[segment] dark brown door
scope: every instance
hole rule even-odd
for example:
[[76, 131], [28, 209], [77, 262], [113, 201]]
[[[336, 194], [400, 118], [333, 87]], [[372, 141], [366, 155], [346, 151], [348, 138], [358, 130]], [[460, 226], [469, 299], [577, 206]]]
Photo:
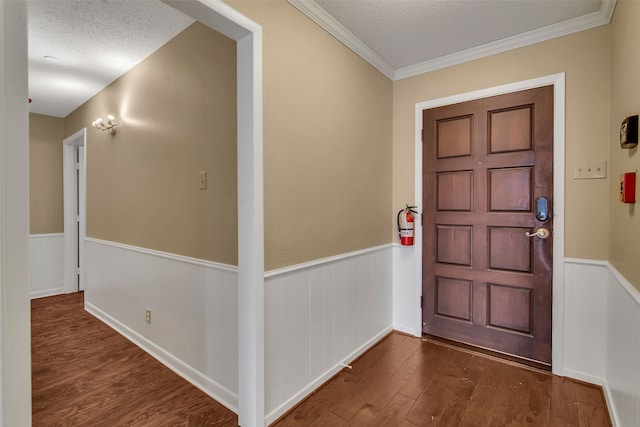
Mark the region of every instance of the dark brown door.
[[526, 235], [540, 228], [552, 230], [552, 220], [541, 221], [536, 218], [537, 199], [546, 197], [552, 208], [553, 184], [552, 180], [553, 140], [553, 87], [550, 86], [431, 109], [423, 111], [423, 297], [423, 332], [429, 334], [549, 364], [551, 360], [551, 315], [552, 235], [547, 238]]

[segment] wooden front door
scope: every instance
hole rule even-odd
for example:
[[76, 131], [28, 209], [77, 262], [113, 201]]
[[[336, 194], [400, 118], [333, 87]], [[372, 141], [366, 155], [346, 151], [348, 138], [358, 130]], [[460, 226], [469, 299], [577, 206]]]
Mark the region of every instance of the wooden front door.
[[539, 198], [547, 198], [549, 209], [553, 206], [552, 164], [553, 160], [553, 86], [539, 88], [431, 109], [423, 111], [423, 332], [429, 334], [547, 364], [551, 363], [552, 234], [546, 238], [527, 236], [539, 228], [552, 230], [552, 218], [543, 222], [535, 216]]

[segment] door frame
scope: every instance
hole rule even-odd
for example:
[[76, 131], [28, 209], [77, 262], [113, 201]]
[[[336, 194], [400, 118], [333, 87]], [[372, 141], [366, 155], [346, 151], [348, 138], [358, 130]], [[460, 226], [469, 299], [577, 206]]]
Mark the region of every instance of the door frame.
[[[84, 244], [86, 237], [86, 150], [82, 150], [83, 156], [79, 163], [85, 167], [80, 167], [80, 184], [76, 190], [76, 153], [79, 147], [86, 147], [86, 128], [83, 128], [63, 140], [63, 195], [64, 217], [64, 289], [65, 293], [75, 292], [85, 288]], [[79, 206], [79, 217], [80, 226], [76, 240], [75, 223], [76, 202]], [[76, 275], [75, 256], [76, 252], [79, 256], [79, 263], [80, 285], [75, 279]]]
[[[564, 230], [565, 136], [565, 72], [551, 75], [440, 98], [423, 101], [415, 105], [415, 187], [414, 199], [421, 214], [423, 210], [421, 205], [423, 196], [422, 179], [422, 110], [459, 103], [545, 86], [554, 85], [554, 124], [553, 133], [554, 137], [553, 160], [553, 217], [554, 225], [552, 291], [552, 373], [562, 375], [564, 362]], [[414, 301], [419, 301], [422, 295], [422, 242], [414, 246]], [[414, 315], [415, 335], [419, 337], [422, 333], [422, 308], [418, 305]], [[415, 222], [415, 236], [422, 236], [421, 220]]]

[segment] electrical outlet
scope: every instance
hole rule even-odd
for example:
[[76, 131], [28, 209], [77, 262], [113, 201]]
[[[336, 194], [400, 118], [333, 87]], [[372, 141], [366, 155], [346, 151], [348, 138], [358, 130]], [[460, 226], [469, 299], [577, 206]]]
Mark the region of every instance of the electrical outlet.
[[146, 323], [151, 323], [151, 311], [150, 309], [146, 309], [145, 317]]

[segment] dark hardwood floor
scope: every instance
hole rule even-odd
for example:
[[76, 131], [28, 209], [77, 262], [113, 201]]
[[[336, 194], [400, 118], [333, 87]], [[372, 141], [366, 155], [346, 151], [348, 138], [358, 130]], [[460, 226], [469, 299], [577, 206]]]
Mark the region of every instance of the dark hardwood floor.
[[[353, 370], [345, 369], [274, 425], [278, 427], [299, 426], [492, 426], [611, 426], [601, 389], [544, 372], [499, 361], [493, 358], [431, 341], [425, 341], [398, 333], [393, 333], [353, 363]], [[237, 426], [236, 415], [185, 381], [124, 338], [83, 310], [83, 295], [79, 293], [32, 300], [33, 426]]]
[[237, 416], [232, 412], [190, 384], [83, 309], [83, 293], [78, 293], [32, 300], [32, 398], [33, 426], [237, 426]]
[[301, 426], [525, 426], [611, 426], [601, 388], [554, 376], [546, 372], [518, 366], [489, 357], [431, 341], [425, 341], [397, 333], [393, 333], [355, 362], [351, 370], [344, 369], [332, 380], [274, 425], [278, 427]]

